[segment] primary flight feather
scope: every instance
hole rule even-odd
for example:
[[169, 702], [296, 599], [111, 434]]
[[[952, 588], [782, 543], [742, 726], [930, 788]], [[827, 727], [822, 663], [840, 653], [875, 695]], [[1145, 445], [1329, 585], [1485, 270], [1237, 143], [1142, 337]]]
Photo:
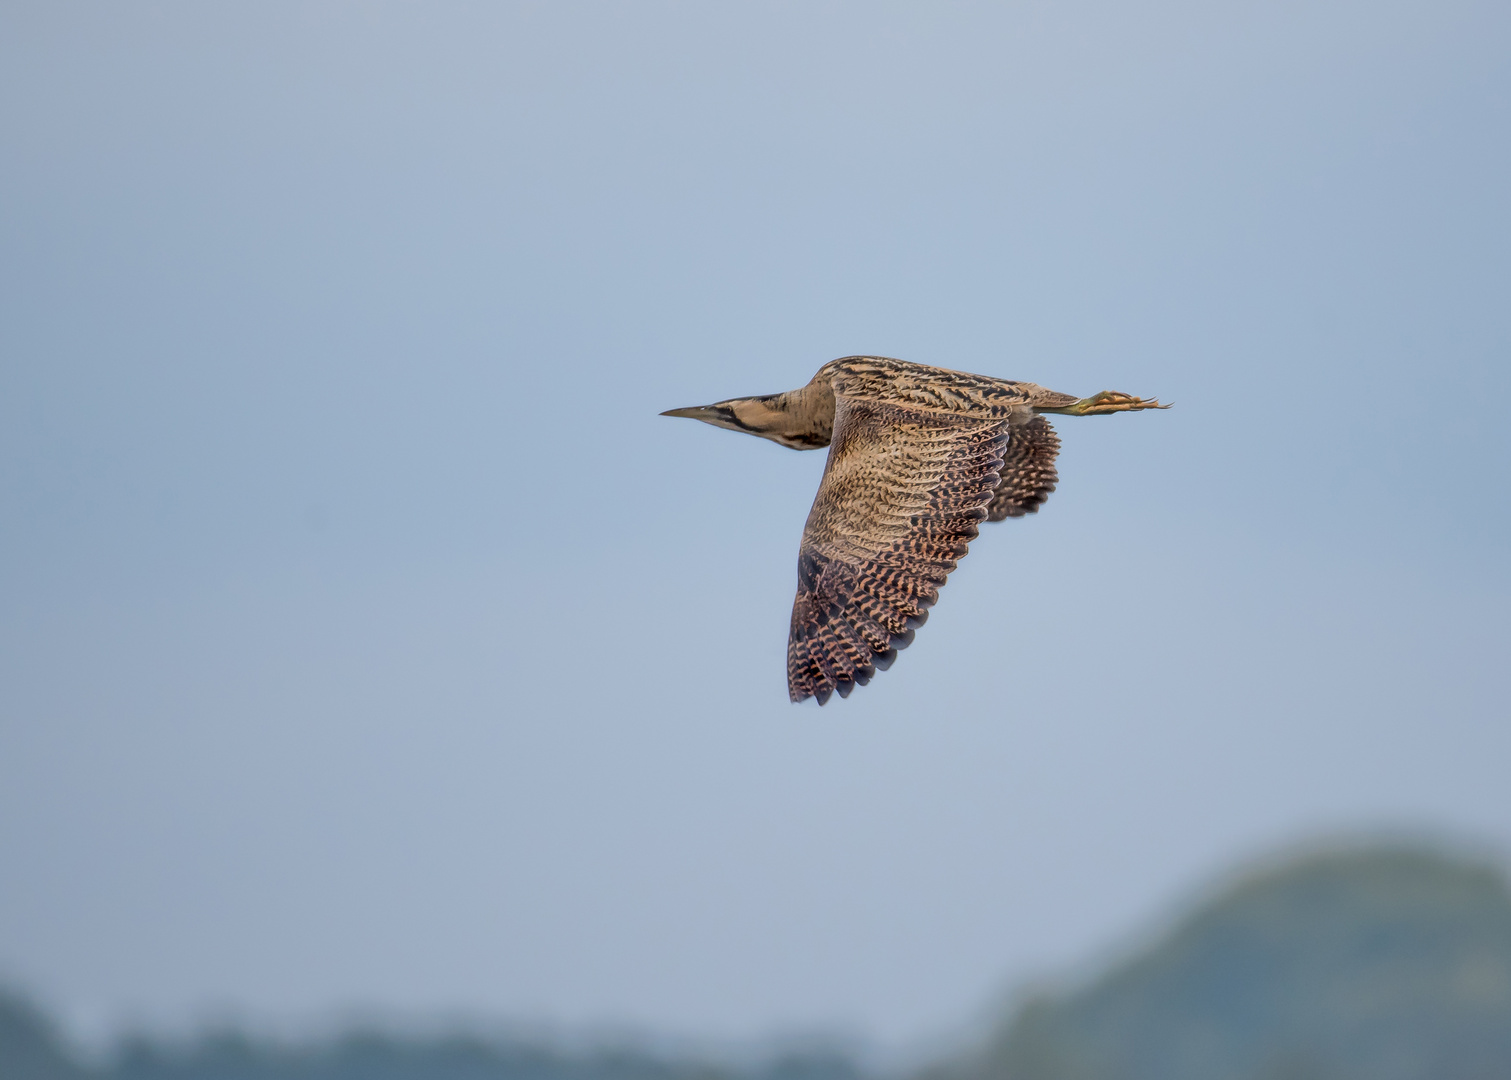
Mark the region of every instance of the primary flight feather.
[[795, 703], [814, 696], [823, 705], [836, 690], [842, 697], [892, 663], [899, 649], [907, 646], [981, 523], [1034, 513], [1056, 487], [1059, 438], [1043, 414], [1092, 415], [1166, 407], [1157, 402], [1110, 391], [1082, 399], [1028, 383], [957, 372], [884, 357], [852, 356], [826, 363], [807, 386], [793, 391], [664, 412], [767, 438], [797, 450], [830, 447], [826, 468], [802, 536], [787, 658], [789, 695]]

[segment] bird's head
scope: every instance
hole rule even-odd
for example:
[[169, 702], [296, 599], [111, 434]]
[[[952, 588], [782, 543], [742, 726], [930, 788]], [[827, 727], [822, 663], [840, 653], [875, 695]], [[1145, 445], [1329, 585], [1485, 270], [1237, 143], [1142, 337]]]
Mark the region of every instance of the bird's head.
[[660, 415], [696, 419], [712, 425], [766, 438], [793, 449], [815, 449], [828, 445], [833, 421], [832, 395], [829, 400], [828, 417], [817, 414], [792, 392], [755, 397], [731, 399], [711, 405], [667, 410]]

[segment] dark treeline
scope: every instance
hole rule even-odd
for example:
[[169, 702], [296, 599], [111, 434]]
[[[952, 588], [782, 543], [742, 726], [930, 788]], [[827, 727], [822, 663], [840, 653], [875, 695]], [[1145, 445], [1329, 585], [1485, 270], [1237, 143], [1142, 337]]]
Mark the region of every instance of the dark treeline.
[[330, 1039], [291, 1044], [226, 1030], [180, 1042], [134, 1035], [122, 1041], [101, 1065], [86, 1065], [43, 1013], [21, 997], [0, 994], [0, 1080], [863, 1080], [858, 1066], [842, 1052], [823, 1049], [792, 1049], [755, 1065], [740, 1065], [704, 1057], [680, 1056], [630, 1047], [571, 1050], [518, 1039], [467, 1034], [416, 1036], [377, 1031], [354, 1031]]

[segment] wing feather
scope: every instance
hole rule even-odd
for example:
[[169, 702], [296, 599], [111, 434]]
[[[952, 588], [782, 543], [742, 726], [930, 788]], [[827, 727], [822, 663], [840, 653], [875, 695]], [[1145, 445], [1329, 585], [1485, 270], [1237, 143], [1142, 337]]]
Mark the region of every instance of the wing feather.
[[846, 697], [856, 683], [865, 684], [877, 669], [885, 669], [926, 618], [928, 609], [987, 515], [1008, 443], [1008, 418], [963, 415], [870, 399], [853, 399], [837, 393], [834, 432], [825, 473], [804, 531], [788, 649], [789, 692], [795, 702], [816, 695], [822, 705], [835, 691]]
[[1060, 445], [1059, 437], [1045, 417], [1040, 414], [1022, 424], [1013, 424], [1001, 471], [1001, 481], [988, 508], [988, 521], [997, 521], [1036, 512], [1056, 487], [1058, 476], [1055, 464]]

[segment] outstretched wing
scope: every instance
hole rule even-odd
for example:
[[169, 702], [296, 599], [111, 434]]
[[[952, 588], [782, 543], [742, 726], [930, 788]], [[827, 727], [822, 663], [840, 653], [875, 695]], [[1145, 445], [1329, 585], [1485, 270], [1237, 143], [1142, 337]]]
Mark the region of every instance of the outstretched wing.
[[845, 697], [856, 683], [865, 684], [877, 668], [886, 669], [925, 618], [947, 576], [965, 554], [997, 486], [1008, 435], [1008, 417], [976, 417], [837, 395], [834, 429], [826, 470], [803, 534], [788, 650], [788, 687], [793, 702], [816, 696], [822, 705], [835, 690]]
[[1058, 479], [1055, 463], [1060, 445], [1059, 437], [1045, 417], [1036, 415], [1025, 423], [1012, 425], [1001, 471], [1001, 481], [988, 508], [988, 521], [998, 521], [1035, 512], [1055, 489]]

